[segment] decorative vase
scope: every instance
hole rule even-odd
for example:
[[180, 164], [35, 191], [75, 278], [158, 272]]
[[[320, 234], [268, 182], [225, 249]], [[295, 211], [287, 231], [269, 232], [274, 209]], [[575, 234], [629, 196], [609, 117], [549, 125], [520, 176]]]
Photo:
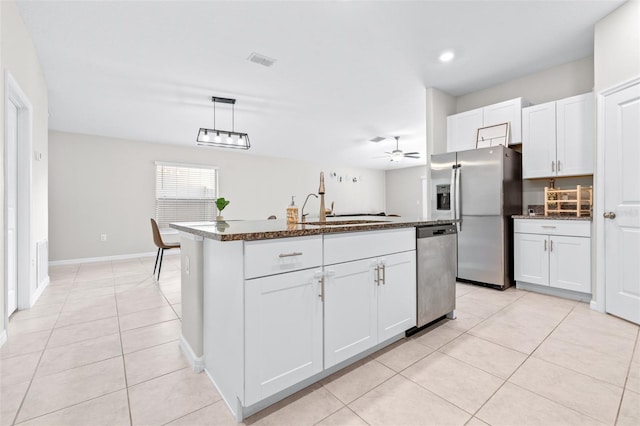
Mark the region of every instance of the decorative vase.
[[216, 221], [224, 221], [224, 220], [223, 216], [219, 215], [217, 216], [216, 217]]

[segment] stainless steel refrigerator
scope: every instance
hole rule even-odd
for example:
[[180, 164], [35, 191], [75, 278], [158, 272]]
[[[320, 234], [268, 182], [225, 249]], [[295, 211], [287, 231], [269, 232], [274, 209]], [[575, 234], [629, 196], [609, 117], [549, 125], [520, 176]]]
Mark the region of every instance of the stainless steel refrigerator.
[[435, 155], [431, 155], [431, 219], [458, 219], [457, 248], [458, 257], [457, 272], [457, 280], [493, 286], [503, 289], [509, 287], [513, 282], [513, 222], [510, 215], [522, 213], [522, 182], [521, 153], [500, 145], [492, 147]]

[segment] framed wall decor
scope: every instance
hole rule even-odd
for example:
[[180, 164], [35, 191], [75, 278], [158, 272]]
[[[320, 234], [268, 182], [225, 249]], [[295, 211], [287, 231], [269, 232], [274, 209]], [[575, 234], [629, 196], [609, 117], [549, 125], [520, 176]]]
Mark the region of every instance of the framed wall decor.
[[476, 148], [482, 148], [499, 145], [507, 146], [508, 144], [510, 122], [498, 124], [477, 129]]

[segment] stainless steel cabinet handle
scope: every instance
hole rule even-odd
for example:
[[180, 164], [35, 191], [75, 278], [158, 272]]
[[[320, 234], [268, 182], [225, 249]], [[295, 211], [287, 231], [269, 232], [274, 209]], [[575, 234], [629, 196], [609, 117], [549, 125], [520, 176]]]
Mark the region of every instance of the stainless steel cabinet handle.
[[382, 284], [385, 285], [386, 283], [386, 265], [383, 264], [382, 267]]
[[323, 303], [324, 301], [324, 291], [325, 277], [323, 276], [320, 280], [320, 294], [318, 295]]
[[555, 172], [555, 161], [552, 161], [551, 164], [551, 171], [554, 172]]
[[557, 162], [557, 169], [559, 173], [561, 170], [561, 163], [559, 159]]
[[374, 282], [378, 287], [380, 284], [380, 267], [378, 266], [375, 267], [375, 273]]
[[547, 240], [544, 240], [544, 251], [548, 250], [547, 249]]
[[553, 240], [550, 240], [550, 252], [554, 251], [553, 250]]
[[557, 227], [555, 226], [547, 225], [543, 225], [540, 227], [547, 229], [554, 229]]
[[615, 219], [616, 217], [616, 216], [615, 212], [605, 212], [603, 215], [604, 218], [609, 219]]
[[293, 252], [291, 253], [283, 253], [279, 254], [279, 258], [282, 258], [300, 256], [304, 254], [301, 252]]

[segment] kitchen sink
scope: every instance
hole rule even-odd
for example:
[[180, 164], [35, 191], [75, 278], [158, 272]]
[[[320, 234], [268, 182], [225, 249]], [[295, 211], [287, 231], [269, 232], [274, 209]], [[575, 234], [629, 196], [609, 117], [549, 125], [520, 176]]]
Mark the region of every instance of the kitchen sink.
[[298, 222], [298, 224], [310, 225], [327, 226], [352, 225], [370, 224], [377, 223], [385, 223], [390, 221], [374, 220], [339, 220], [335, 221], [331, 221], [321, 222], [317, 221], [313, 222]]

